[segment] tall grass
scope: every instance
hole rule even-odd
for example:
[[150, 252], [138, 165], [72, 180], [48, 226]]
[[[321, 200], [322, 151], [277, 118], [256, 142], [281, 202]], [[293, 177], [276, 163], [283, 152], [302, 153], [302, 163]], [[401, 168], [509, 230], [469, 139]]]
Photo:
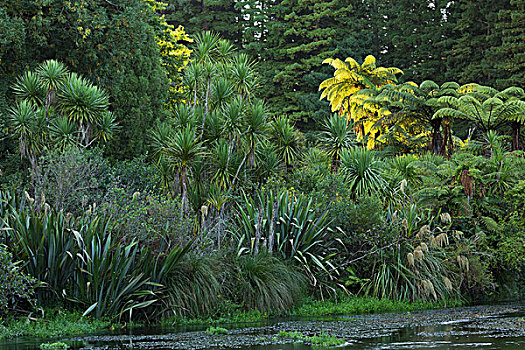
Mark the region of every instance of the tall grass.
[[247, 308], [252, 309], [256, 309], [262, 312], [283, 312], [290, 309], [294, 306], [301, 296], [306, 283], [306, 278], [296, 269], [292, 266], [288, 266], [280, 260], [264, 252], [257, 253], [259, 254], [245, 255], [239, 257], [236, 261], [238, 270], [236, 287], [239, 288], [236, 292], [241, 296]]

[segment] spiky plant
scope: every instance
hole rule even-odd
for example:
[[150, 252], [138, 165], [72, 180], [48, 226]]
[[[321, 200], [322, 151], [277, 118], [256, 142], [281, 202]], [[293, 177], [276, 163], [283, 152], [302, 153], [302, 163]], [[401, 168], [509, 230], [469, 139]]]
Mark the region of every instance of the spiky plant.
[[334, 174], [339, 167], [341, 154], [344, 150], [349, 149], [356, 143], [352, 125], [349, 121], [334, 113], [323, 125], [323, 131], [320, 137], [320, 141], [322, 146], [332, 160], [331, 169]]
[[374, 152], [361, 147], [354, 147], [341, 153], [342, 169], [344, 175], [355, 198], [359, 198], [368, 195], [378, 195], [384, 190], [386, 183], [383, 173], [382, 165], [381, 161], [376, 158]]
[[275, 150], [288, 169], [298, 159], [300, 152], [300, 144], [297, 131], [292, 124], [290, 120], [286, 117], [280, 116], [271, 124], [271, 140], [275, 148]]

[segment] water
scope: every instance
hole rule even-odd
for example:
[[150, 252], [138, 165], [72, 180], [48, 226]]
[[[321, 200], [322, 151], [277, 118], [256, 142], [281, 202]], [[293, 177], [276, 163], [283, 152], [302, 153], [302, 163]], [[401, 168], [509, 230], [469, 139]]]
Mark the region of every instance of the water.
[[[108, 350], [119, 349], [181, 349], [196, 350], [200, 349], [283, 350], [300, 350], [313, 349], [309, 344], [295, 343], [290, 339], [279, 337], [280, 330], [297, 331], [310, 336], [322, 332], [345, 339], [347, 343], [338, 349], [473, 349], [525, 349], [525, 305], [514, 304], [502, 306], [482, 306], [407, 313], [323, 318], [279, 319], [256, 324], [221, 325], [229, 330], [227, 335], [210, 335], [205, 332], [206, 327], [170, 329], [162, 328], [139, 329], [119, 333], [106, 333], [57, 339], [67, 343], [74, 349]], [[28, 350], [37, 349], [42, 340], [31, 338], [0, 342], [0, 350]]]

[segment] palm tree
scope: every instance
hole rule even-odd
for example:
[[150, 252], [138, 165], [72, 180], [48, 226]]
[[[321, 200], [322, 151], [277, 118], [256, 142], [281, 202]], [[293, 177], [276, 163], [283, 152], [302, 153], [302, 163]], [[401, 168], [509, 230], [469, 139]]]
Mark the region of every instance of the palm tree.
[[18, 103], [16, 107], [12, 107], [8, 116], [7, 124], [11, 132], [18, 138], [19, 150], [21, 157], [26, 157], [33, 159], [35, 156], [34, 152], [35, 146], [34, 142], [36, 138], [33, 137], [37, 131], [35, 126], [36, 112], [32, 103], [25, 100], [23, 100]]
[[245, 109], [245, 104], [241, 97], [237, 96], [232, 101], [225, 106], [222, 112], [222, 116], [224, 125], [224, 131], [229, 139], [230, 143], [230, 152], [231, 152], [236, 141], [238, 142], [240, 141], [240, 137], [243, 133], [243, 126], [242, 122], [244, 117]]
[[[440, 86], [433, 81], [427, 80], [419, 84], [409, 82], [394, 86], [387, 85], [379, 89], [366, 89], [359, 92], [350, 98], [350, 105], [355, 106], [352, 110], [359, 120], [360, 114], [375, 115], [370, 126], [364, 130], [382, 130], [384, 125], [402, 125], [409, 126], [414, 125], [425, 126], [429, 125], [431, 129], [431, 136], [430, 147], [434, 154], [450, 154], [452, 145], [451, 122], [449, 118], [434, 117], [434, 113], [444, 105], [438, 102], [438, 98], [445, 96], [459, 97], [465, 88], [454, 82], [445, 82]], [[408, 128], [403, 128], [406, 132]]]
[[271, 128], [272, 141], [276, 151], [281, 160], [284, 161], [287, 170], [290, 168], [292, 163], [297, 160], [300, 152], [300, 148], [298, 134], [294, 127], [292, 125], [289, 118], [282, 116], [279, 117], [272, 123]]
[[[514, 151], [520, 149], [519, 139], [520, 137], [520, 131], [521, 127], [525, 124], [525, 111], [520, 107], [517, 113], [512, 114], [508, 116], [508, 120], [510, 123], [512, 130], [512, 150]], [[498, 97], [507, 103], [517, 104], [523, 106], [522, 101], [525, 101], [525, 93], [523, 89], [519, 87], [510, 87], [496, 94]]]
[[231, 161], [232, 155], [227, 141], [223, 139], [218, 141], [213, 149], [211, 156], [211, 162], [213, 166], [214, 170], [214, 174], [211, 179], [216, 183], [216, 185], [223, 189], [228, 189], [232, 184], [232, 179], [233, 179], [235, 170], [233, 166]]
[[321, 144], [331, 159], [331, 172], [336, 173], [340, 163], [341, 152], [352, 147], [356, 141], [352, 126], [347, 120], [340, 117], [336, 114], [333, 114], [325, 123], [323, 126], [324, 131], [321, 134], [320, 138]]
[[85, 146], [88, 146], [92, 140], [93, 125], [100, 122], [107, 111], [109, 106], [109, 99], [107, 93], [102, 89], [92, 84], [75, 73], [71, 73], [67, 77], [58, 93], [60, 99], [59, 104], [61, 112], [72, 121], [77, 123], [81, 132], [82, 140]]
[[386, 186], [386, 182], [383, 176], [382, 167], [382, 163], [377, 159], [372, 151], [362, 147], [354, 147], [348, 150], [344, 150], [341, 154], [341, 158], [344, 174], [356, 199], [369, 195], [376, 195], [382, 192]]
[[230, 66], [229, 65], [230, 71], [229, 73], [232, 81], [235, 88], [236, 92], [240, 94], [242, 98], [248, 97], [254, 90], [256, 85], [258, 81], [257, 76], [254, 69], [255, 63], [250, 59], [248, 55], [244, 54], [239, 54], [234, 56]]
[[72, 122], [66, 117], [59, 117], [54, 119], [51, 123], [50, 128], [50, 132], [55, 146], [60, 150], [64, 150], [76, 144], [76, 139], [78, 132], [76, 125]]
[[54, 103], [57, 90], [61, 88], [68, 74], [68, 70], [64, 64], [55, 60], [47, 60], [38, 67], [37, 72], [40, 79], [41, 85], [45, 89], [46, 93], [45, 101], [44, 108], [45, 106], [46, 121], [49, 126], [49, 110], [50, 106]]
[[35, 106], [41, 106], [46, 94], [40, 77], [36, 74], [30, 71], [26, 71], [23, 75], [18, 78], [12, 88], [15, 95], [19, 100], [23, 100], [27, 101], [31, 103]]
[[257, 143], [264, 139], [267, 133], [269, 126], [267, 118], [266, 106], [262, 100], [258, 100], [250, 106], [243, 120], [244, 129], [244, 134], [248, 142], [248, 146], [249, 150], [248, 155], [248, 165], [251, 169], [255, 167], [255, 151]]
[[174, 133], [173, 137], [165, 147], [164, 152], [169, 161], [170, 161], [178, 167], [180, 171], [180, 180], [182, 199], [182, 209], [183, 213], [188, 213], [188, 168], [194, 162], [205, 152], [201, 142], [196, 137], [195, 129], [188, 126], [186, 127]]
[[[396, 75], [404, 73], [400, 69], [393, 67], [377, 67], [375, 57], [370, 55], [365, 58], [363, 64], [359, 64], [355, 59], [348, 57], [344, 62], [338, 59], [334, 59], [330, 58], [323, 61], [323, 64], [329, 64], [335, 69], [334, 76], [325, 80], [319, 85], [319, 90], [323, 90], [320, 99], [326, 98], [330, 103], [332, 108], [332, 112], [348, 113], [348, 106], [344, 104], [347, 103], [349, 97], [363, 89], [368, 89], [379, 88], [385, 85], [391, 84], [395, 84], [397, 81]], [[353, 116], [348, 115], [349, 119]]]

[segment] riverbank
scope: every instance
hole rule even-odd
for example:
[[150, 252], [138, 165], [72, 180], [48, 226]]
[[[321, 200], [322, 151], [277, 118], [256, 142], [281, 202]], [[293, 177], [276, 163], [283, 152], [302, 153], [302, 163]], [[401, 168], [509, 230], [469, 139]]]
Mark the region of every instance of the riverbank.
[[[284, 315], [270, 315], [254, 310], [246, 311], [234, 310], [229, 314], [218, 317], [196, 318], [170, 318], [159, 323], [163, 326], [204, 325], [242, 323], [259, 322], [273, 317], [286, 316], [312, 316], [316, 317], [340, 315], [354, 315], [375, 314], [397, 312], [408, 312], [420, 310], [438, 309], [448, 307], [456, 307], [464, 305], [461, 301], [437, 302], [422, 302], [398, 301], [364, 297], [358, 297], [335, 301], [331, 300], [318, 301], [308, 300]], [[109, 329], [118, 329], [125, 326], [112, 322], [108, 319], [97, 320], [89, 317], [82, 317], [82, 313], [78, 311], [67, 311], [55, 309], [50, 309], [43, 313], [44, 317], [40, 317], [0, 320], [0, 339], [13, 338], [27, 336], [42, 338], [52, 338], [93, 333]]]
[[47, 309], [41, 314], [36, 314], [29, 317], [17, 318], [0, 319], [0, 339], [5, 339], [29, 336], [40, 338], [52, 338], [93, 333], [99, 331], [110, 328], [112, 323], [107, 319], [94, 319], [88, 316], [82, 318], [82, 312], [78, 311], [70, 311], [59, 309]]
[[162, 324], [166, 326], [199, 325], [256, 322], [275, 317], [284, 316], [297, 316], [306, 317], [311, 316], [316, 317], [342, 315], [357, 315], [376, 314], [398, 312], [406, 312], [464, 306], [466, 303], [460, 300], [456, 300], [433, 302], [399, 300], [381, 299], [370, 297], [357, 297], [337, 300], [306, 300], [300, 305], [283, 315], [270, 315], [262, 313], [256, 310], [244, 311], [235, 311], [230, 314], [215, 318], [211, 317], [203, 318], [171, 318], [163, 321]]

